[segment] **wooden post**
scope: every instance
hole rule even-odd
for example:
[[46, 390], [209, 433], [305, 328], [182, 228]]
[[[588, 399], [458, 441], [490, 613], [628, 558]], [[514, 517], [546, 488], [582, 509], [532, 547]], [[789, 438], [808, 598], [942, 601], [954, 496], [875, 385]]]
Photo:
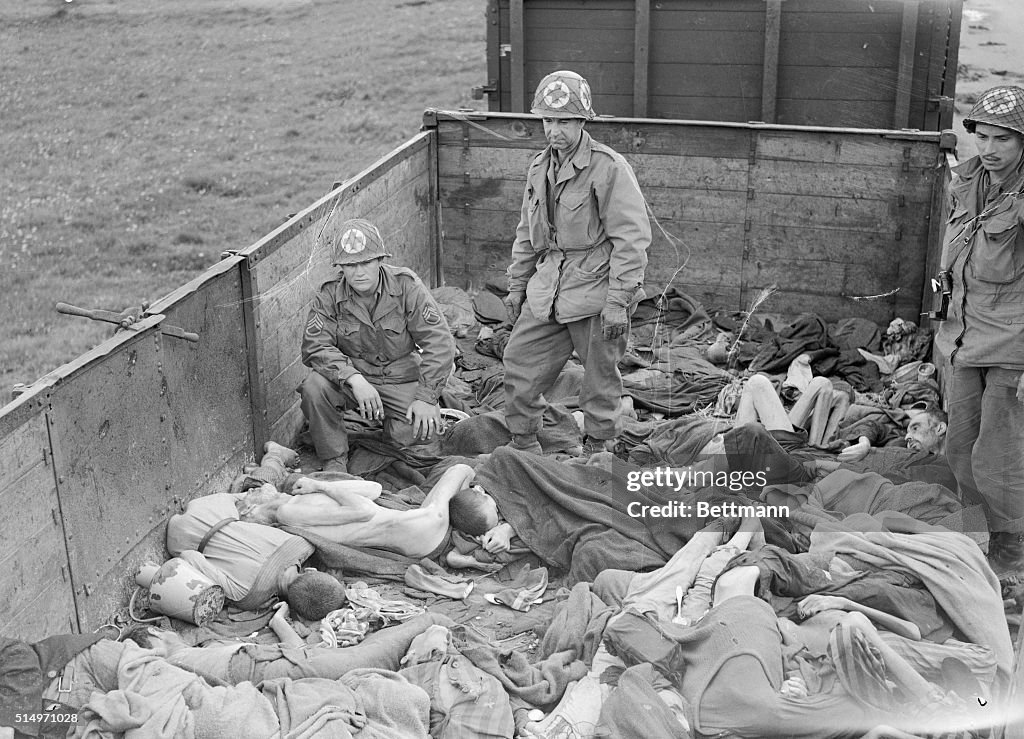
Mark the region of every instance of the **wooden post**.
[[762, 97], [761, 120], [766, 123], [775, 123], [777, 115], [776, 105], [777, 99], [779, 49], [781, 26], [781, 4], [783, 0], [766, 0], [766, 9], [764, 51]]
[[650, 0], [636, 0], [635, 5], [634, 65], [633, 116], [639, 118], [648, 117], [648, 84], [650, 37]]
[[511, 111], [520, 113], [525, 112], [525, 60], [524, 37], [524, 0], [510, 0], [510, 35]]
[[917, 0], [904, 0], [902, 25], [895, 102], [892, 128], [897, 129], [910, 127], [909, 115], [916, 48], [917, 25], [919, 8]]

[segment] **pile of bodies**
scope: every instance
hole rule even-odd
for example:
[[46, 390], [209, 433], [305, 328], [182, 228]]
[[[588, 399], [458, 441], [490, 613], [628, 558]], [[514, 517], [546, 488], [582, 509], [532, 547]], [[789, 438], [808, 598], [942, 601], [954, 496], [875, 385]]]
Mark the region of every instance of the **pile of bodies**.
[[627, 422], [614, 450], [583, 458], [576, 400], [582, 370], [570, 362], [547, 399], [541, 456], [510, 448], [501, 413], [502, 327], [479, 332], [471, 316], [456, 322], [462, 350], [443, 402], [455, 418], [434, 455], [392, 448], [370, 426], [353, 435], [348, 474], [298, 473], [299, 454], [270, 443], [260, 465], [246, 469], [229, 491], [196, 499], [168, 524], [168, 550], [223, 589], [230, 606], [200, 627], [165, 618], [127, 630], [120, 640], [93, 635], [56, 636], [34, 645], [0, 640], [3, 681], [22, 707], [43, 698], [80, 719], [69, 735], [161, 737], [587, 737], [979, 735], [1015, 719], [1009, 690], [1014, 656], [1003, 600], [1014, 578], [999, 580], [983, 553], [987, 535], [983, 511], [956, 498], [941, 449], [944, 423], [927, 332], [899, 320], [886, 327], [853, 318], [830, 325], [812, 314], [786, 319], [707, 312], [684, 293], [669, 291], [639, 308], [623, 368]]

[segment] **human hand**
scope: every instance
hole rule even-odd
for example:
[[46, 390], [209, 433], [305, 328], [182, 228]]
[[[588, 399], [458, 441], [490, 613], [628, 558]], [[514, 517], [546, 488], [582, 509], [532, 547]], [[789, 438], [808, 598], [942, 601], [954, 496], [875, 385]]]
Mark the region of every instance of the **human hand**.
[[798, 603], [797, 612], [801, 618], [806, 618], [812, 615], [828, 610], [846, 610], [847, 599], [837, 596], [832, 596], [816, 594], [812, 594], [804, 598]]
[[601, 325], [603, 338], [606, 340], [612, 340], [620, 337], [626, 332], [628, 321], [627, 311], [625, 307], [613, 306], [606, 306], [601, 313]]
[[499, 524], [484, 534], [480, 540], [483, 547], [488, 553], [494, 555], [511, 550], [511, 540], [513, 533], [511, 527], [507, 524]]
[[300, 495], [311, 494], [321, 492], [318, 485], [317, 481], [307, 477], [301, 477], [293, 484], [291, 492], [292, 495]]
[[808, 689], [805, 681], [799, 675], [795, 675], [787, 678], [781, 686], [780, 693], [787, 698], [796, 699], [806, 698], [808, 695]]
[[525, 297], [525, 292], [521, 291], [515, 291], [508, 294], [503, 300], [507, 312], [507, 316], [510, 324], [515, 324], [520, 316], [522, 307]]
[[436, 403], [432, 405], [422, 400], [416, 399], [410, 405], [406, 414], [407, 421], [413, 425], [414, 436], [416, 440], [431, 440], [431, 434], [439, 432], [441, 421], [440, 408]]
[[354, 374], [347, 381], [354, 396], [361, 416], [367, 420], [378, 420], [383, 418], [384, 413], [382, 401], [376, 388], [360, 374]]
[[449, 640], [449, 630], [444, 626], [437, 624], [433, 624], [424, 632], [418, 635], [413, 639], [407, 652], [400, 660], [401, 665], [412, 666], [424, 662], [429, 662], [444, 656], [447, 652]]
[[837, 456], [838, 462], [855, 462], [864, 459], [867, 455], [871, 447], [869, 438], [861, 436], [856, 444], [853, 444], [842, 450]]

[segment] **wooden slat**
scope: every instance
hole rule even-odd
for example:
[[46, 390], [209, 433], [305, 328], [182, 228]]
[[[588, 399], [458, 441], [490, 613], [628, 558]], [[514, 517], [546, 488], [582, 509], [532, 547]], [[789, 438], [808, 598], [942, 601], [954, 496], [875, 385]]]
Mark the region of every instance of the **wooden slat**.
[[918, 8], [918, 0], [904, 0], [897, 82], [892, 127], [896, 128], [909, 127], [909, 116], [910, 102], [916, 47]]
[[522, 112], [526, 110], [525, 103], [525, 89], [526, 55], [524, 29], [524, 15], [523, 0], [510, 0], [510, 34], [511, 52], [510, 56], [511, 72], [511, 88], [512, 112]]
[[[658, 217], [698, 222], [719, 223], [742, 222], [742, 208], [747, 196], [745, 191], [738, 191], [673, 188], [652, 186], [644, 188], [644, 194], [650, 206]], [[450, 180], [443, 178], [441, 182], [441, 202], [443, 207], [450, 202], [457, 207], [463, 207], [467, 201], [472, 209], [490, 211], [509, 211], [518, 214], [523, 188], [521, 183], [502, 180], [472, 180], [467, 184], [461, 179]], [[458, 188], [449, 191], [448, 187]]]
[[[710, 187], [723, 190], [746, 190], [747, 159], [688, 156], [672, 156], [656, 154], [635, 153], [625, 155], [637, 176], [647, 186], [657, 186], [706, 189]], [[461, 154], [451, 146], [441, 149], [439, 168], [440, 176], [448, 185], [445, 205], [460, 205], [459, 198], [463, 196], [463, 189], [456, 180], [467, 178], [471, 180], [486, 179], [515, 181], [523, 188], [529, 164], [536, 152], [504, 149], [471, 148]], [[477, 185], [473, 184], [465, 194], [465, 202], [470, 203]]]
[[805, 136], [793, 131], [762, 130], [758, 132], [757, 145], [757, 159], [767, 159], [902, 168], [905, 162], [909, 168], [927, 170], [936, 166], [937, 152], [934, 143], [909, 139], [903, 145], [894, 145], [889, 137], [836, 132], [813, 136]]
[[0, 438], [0, 508], [5, 512], [0, 518], [0, 623], [0, 635], [31, 641], [59, 632], [78, 631], [68, 560], [52, 465], [48, 462], [49, 444], [45, 414], [39, 410]]
[[634, 117], [646, 117], [648, 113], [648, 77], [650, 42], [650, 0], [635, 0], [634, 68], [634, 74], [633, 93], [634, 97], [633, 112]]
[[902, 196], [907, 203], [930, 204], [934, 180], [933, 173], [921, 168], [904, 173], [892, 167], [881, 167], [866, 165], [797, 162], [780, 160], [759, 160], [752, 166], [751, 185], [758, 194], [776, 193], [832, 197], [843, 199], [863, 199], [892, 203]]
[[781, 25], [781, 7], [782, 0], [767, 0], [764, 31], [763, 72], [763, 77], [761, 101], [761, 120], [768, 123], [776, 123], [776, 101], [778, 89], [779, 56]]

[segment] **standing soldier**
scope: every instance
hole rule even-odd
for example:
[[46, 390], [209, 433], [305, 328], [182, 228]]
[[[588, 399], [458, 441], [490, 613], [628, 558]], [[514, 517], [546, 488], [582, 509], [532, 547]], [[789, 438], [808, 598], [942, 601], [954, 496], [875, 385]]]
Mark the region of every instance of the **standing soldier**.
[[412, 270], [382, 263], [387, 254], [378, 228], [363, 219], [346, 220], [333, 247], [333, 265], [340, 270], [337, 278], [321, 286], [308, 316], [302, 346], [302, 362], [313, 370], [300, 385], [301, 404], [317, 454], [325, 470], [347, 472], [348, 440], [342, 411], [357, 408], [365, 420], [382, 420], [386, 436], [402, 448], [436, 439], [440, 429], [439, 397], [454, 366], [455, 344], [443, 315], [427, 288]]
[[544, 407], [541, 397], [550, 387], [575, 349], [586, 370], [579, 402], [584, 413], [585, 453], [600, 452], [617, 433], [622, 384], [617, 365], [626, 350], [630, 313], [645, 295], [642, 287], [651, 235], [645, 201], [631, 167], [618, 152], [593, 140], [583, 127], [594, 115], [590, 88], [586, 80], [572, 71], [557, 71], [544, 77], [537, 89], [530, 112], [541, 117], [548, 146], [534, 159], [529, 169], [521, 213], [507, 273], [509, 293], [505, 301], [513, 331], [504, 352], [506, 405], [505, 416], [514, 448], [541, 453], [537, 435]]
[[975, 136], [979, 154], [954, 168], [949, 218], [943, 249], [943, 272], [938, 277], [948, 300], [948, 317], [937, 330], [937, 348], [950, 359], [952, 373], [948, 398], [949, 419], [945, 452], [965, 502], [983, 502], [990, 532], [990, 558], [1001, 567], [1024, 567], [1024, 340], [1024, 112], [1024, 88], [1003, 86], [985, 91], [963, 122], [966, 130]]

